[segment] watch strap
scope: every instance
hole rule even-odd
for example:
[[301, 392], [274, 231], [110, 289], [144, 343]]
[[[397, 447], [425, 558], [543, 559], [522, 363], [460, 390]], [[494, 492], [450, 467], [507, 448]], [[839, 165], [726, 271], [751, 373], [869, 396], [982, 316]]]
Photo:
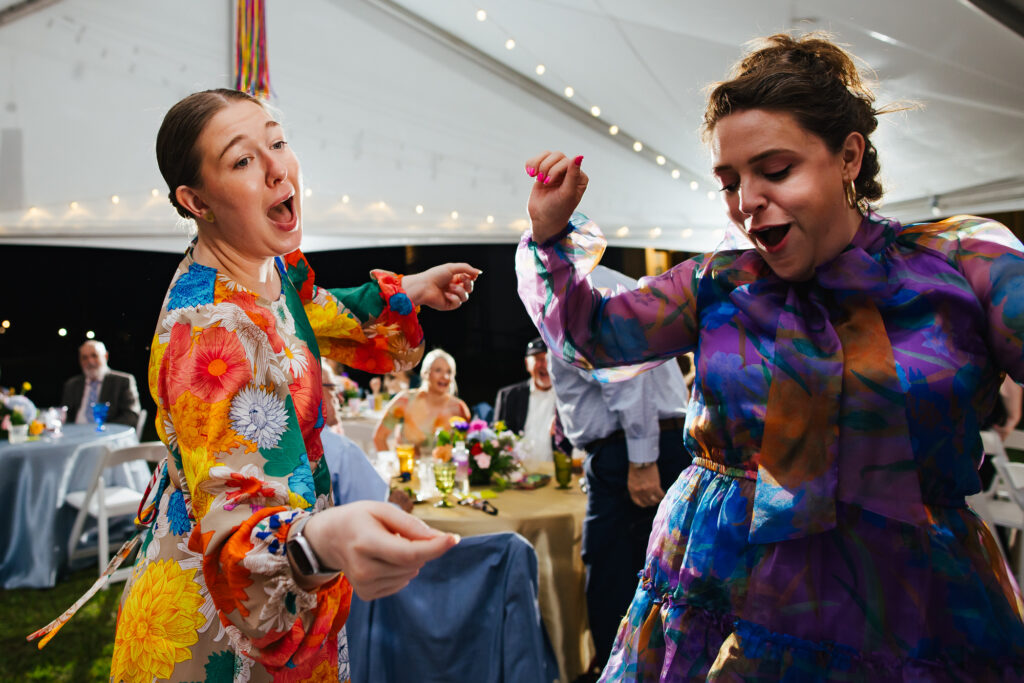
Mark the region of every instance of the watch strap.
[[286, 551], [291, 558], [295, 566], [303, 576], [312, 577], [332, 576], [337, 574], [341, 571], [323, 566], [304, 534], [304, 527], [313, 514], [309, 514], [303, 516], [292, 525], [292, 535], [286, 544]]

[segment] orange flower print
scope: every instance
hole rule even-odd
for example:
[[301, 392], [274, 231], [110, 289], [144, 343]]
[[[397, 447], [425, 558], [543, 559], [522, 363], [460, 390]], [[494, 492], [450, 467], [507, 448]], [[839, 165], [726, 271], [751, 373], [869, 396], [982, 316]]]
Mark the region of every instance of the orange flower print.
[[391, 356], [387, 353], [386, 349], [378, 349], [375, 344], [359, 347], [355, 352], [352, 364], [359, 369], [374, 374], [382, 374], [393, 370], [393, 362]]
[[283, 484], [273, 481], [268, 481], [260, 476], [262, 472], [258, 467], [252, 464], [248, 464], [243, 467], [240, 472], [235, 472], [225, 466], [217, 466], [210, 469], [209, 474], [211, 480], [219, 480], [218, 485], [226, 489], [224, 493], [226, 501], [223, 506], [225, 510], [231, 511], [238, 505], [244, 503], [255, 509], [268, 505], [283, 505], [287, 500], [287, 489]]
[[160, 380], [160, 394], [166, 405], [170, 406], [176, 403], [181, 394], [190, 388], [190, 381], [191, 377], [189, 355], [191, 351], [192, 339], [192, 326], [186, 323], [176, 323], [172, 328], [161, 361]]
[[251, 377], [249, 365], [245, 350], [235, 334], [221, 327], [206, 328], [197, 338], [193, 352], [190, 391], [198, 397], [207, 402], [214, 403], [226, 399], [248, 383]]

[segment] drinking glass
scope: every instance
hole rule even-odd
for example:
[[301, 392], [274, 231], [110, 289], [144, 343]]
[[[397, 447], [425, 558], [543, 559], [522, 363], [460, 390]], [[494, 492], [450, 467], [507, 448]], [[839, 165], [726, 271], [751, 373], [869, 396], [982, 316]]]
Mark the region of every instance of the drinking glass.
[[415, 458], [415, 447], [410, 444], [400, 444], [396, 446], [396, 451], [398, 459], [400, 475], [403, 481], [410, 481], [414, 470]]
[[447, 499], [448, 494], [452, 492], [455, 483], [456, 467], [453, 462], [439, 462], [434, 464], [434, 474], [436, 487], [442, 496], [441, 500], [435, 504], [435, 507], [450, 508], [454, 506]]
[[109, 401], [102, 403], [95, 403], [91, 404], [92, 413], [96, 426], [96, 431], [105, 431], [105, 422], [109, 411], [110, 405]]
[[572, 479], [572, 461], [569, 455], [555, 449], [553, 455], [555, 470], [555, 477], [558, 484], [557, 489], [568, 489]]

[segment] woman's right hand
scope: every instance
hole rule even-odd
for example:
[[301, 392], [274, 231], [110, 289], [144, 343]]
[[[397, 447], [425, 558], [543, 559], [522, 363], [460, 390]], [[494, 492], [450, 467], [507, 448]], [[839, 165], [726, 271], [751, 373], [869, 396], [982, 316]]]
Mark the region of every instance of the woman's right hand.
[[304, 533], [320, 561], [326, 566], [340, 569], [348, 579], [357, 595], [365, 601], [393, 594], [406, 586], [425, 563], [442, 555], [459, 541], [459, 537], [433, 529], [417, 518], [400, 510], [388, 502], [360, 501], [317, 512], [306, 524]]
[[570, 159], [560, 152], [545, 152], [528, 160], [525, 165], [527, 174], [535, 179], [528, 204], [534, 241], [543, 243], [556, 235], [565, 228], [572, 214], [580, 202], [586, 189], [589, 179], [580, 167], [584, 157], [580, 156]]

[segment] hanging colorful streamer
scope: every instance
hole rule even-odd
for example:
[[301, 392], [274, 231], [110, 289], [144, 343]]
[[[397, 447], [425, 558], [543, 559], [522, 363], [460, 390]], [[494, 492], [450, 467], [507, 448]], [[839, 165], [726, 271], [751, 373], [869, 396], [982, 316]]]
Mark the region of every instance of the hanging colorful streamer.
[[235, 88], [261, 99], [267, 99], [270, 94], [269, 72], [266, 39], [265, 5], [264, 0], [238, 0], [237, 5], [236, 32], [236, 41]]

